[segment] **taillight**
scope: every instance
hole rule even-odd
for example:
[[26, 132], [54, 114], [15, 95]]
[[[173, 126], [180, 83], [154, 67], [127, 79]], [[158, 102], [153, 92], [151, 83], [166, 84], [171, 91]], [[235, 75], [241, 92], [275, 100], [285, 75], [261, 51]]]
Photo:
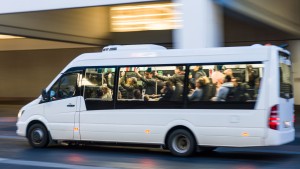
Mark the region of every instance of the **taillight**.
[[271, 109], [269, 119], [269, 127], [272, 129], [277, 130], [279, 129], [280, 121], [278, 109], [278, 105], [275, 105], [271, 107]]
[[297, 122], [296, 121], [296, 115], [294, 113], [293, 119], [293, 123]]

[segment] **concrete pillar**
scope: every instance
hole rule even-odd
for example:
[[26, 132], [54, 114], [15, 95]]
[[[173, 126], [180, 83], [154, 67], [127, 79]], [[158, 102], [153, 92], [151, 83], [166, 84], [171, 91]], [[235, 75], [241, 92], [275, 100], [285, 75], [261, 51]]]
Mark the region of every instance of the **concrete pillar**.
[[291, 40], [293, 41], [289, 41], [289, 45], [288, 49], [291, 53], [291, 56], [293, 69], [294, 89], [295, 106], [296, 105], [300, 105], [300, 40]]
[[197, 48], [214, 47], [223, 46], [223, 21], [222, 8], [213, 2], [213, 0], [173, 0], [174, 3], [183, 4], [175, 8], [178, 13], [182, 13], [182, 22], [183, 28], [179, 29], [173, 31], [173, 42], [174, 48]]

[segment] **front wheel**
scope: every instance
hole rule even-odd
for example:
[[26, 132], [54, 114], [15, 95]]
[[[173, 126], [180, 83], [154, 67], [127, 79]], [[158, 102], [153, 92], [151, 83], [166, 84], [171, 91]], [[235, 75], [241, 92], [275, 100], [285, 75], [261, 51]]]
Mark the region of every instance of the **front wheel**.
[[28, 140], [31, 146], [36, 148], [40, 148], [45, 147], [49, 144], [49, 137], [48, 132], [44, 125], [37, 123], [38, 124], [34, 124], [29, 128], [28, 133]]
[[169, 149], [173, 155], [178, 156], [184, 157], [192, 155], [195, 152], [196, 148], [196, 142], [193, 135], [188, 131], [183, 129], [178, 129], [174, 131], [173, 131], [168, 138], [168, 147]]

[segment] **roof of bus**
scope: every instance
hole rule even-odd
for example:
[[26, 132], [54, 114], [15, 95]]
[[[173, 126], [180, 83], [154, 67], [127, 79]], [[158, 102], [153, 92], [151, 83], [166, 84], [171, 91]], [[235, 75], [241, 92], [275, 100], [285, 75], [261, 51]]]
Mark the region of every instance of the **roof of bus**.
[[105, 60], [105, 59], [128, 58], [133, 58], [152, 57], [176, 56], [193, 55], [209, 55], [213, 54], [215, 55], [227, 53], [225, 54], [231, 54], [245, 52], [249, 52], [251, 53], [257, 51], [261, 52], [266, 50], [271, 47], [269, 46], [248, 46], [246, 47], [222, 47], [212, 48], [190, 49], [172, 49], [162, 50], [164, 49], [158, 50], [134, 50], [114, 51], [102, 52], [86, 53], [78, 56], [74, 61], [94, 59]]
[[191, 63], [196, 61], [200, 63], [213, 62], [229, 62], [248, 61], [250, 62], [267, 60], [270, 49], [281, 50], [283, 49], [275, 46], [248, 46], [244, 47], [221, 47], [213, 48], [191, 49], [176, 49], [158, 50], [160, 49], [152, 50], [137, 50], [111, 51], [91, 53], [86, 53], [79, 56], [72, 61], [63, 71], [71, 67], [82, 66], [93, 66], [97, 65], [99, 66], [103, 65], [107, 66], [120, 65], [143, 64], [161, 64], [184, 63]]

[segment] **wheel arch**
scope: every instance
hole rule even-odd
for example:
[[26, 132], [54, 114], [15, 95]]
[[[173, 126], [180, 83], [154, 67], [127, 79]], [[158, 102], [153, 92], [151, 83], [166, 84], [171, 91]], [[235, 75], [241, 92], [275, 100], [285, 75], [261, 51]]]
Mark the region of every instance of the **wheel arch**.
[[29, 122], [26, 129], [26, 136], [28, 139], [28, 133], [31, 126], [35, 124], [39, 124], [38, 123], [43, 125], [46, 129], [47, 130], [50, 137], [51, 139], [51, 135], [47, 127], [44, 123], [45, 122], [43, 122], [39, 120], [33, 120]]

